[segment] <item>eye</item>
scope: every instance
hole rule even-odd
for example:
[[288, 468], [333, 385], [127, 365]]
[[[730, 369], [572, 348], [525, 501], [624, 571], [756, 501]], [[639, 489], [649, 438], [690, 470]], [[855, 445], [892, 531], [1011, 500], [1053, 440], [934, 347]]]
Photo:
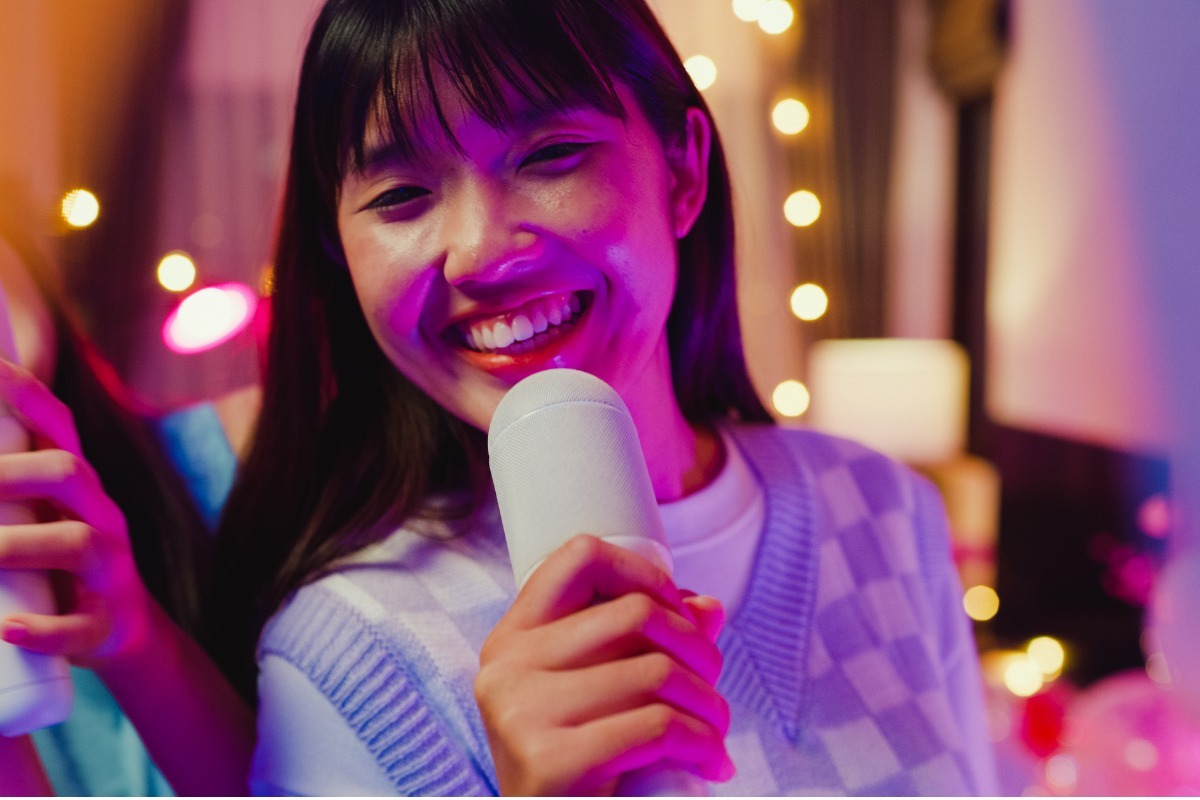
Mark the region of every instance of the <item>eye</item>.
[[545, 163], [553, 164], [557, 162], [563, 162], [563, 166], [569, 166], [571, 158], [580, 155], [594, 144], [594, 142], [574, 141], [565, 141], [552, 143], [534, 150], [522, 163], [522, 167]]
[[363, 209], [385, 210], [396, 208], [431, 193], [427, 190], [416, 186], [401, 186], [386, 190], [369, 202]]

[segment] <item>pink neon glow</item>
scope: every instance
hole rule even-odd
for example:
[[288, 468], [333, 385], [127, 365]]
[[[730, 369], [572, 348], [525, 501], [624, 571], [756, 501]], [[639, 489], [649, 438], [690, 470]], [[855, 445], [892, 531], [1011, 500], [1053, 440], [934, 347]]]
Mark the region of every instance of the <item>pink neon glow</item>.
[[252, 320], [258, 297], [250, 288], [240, 283], [227, 283], [201, 289], [184, 298], [168, 316], [162, 328], [163, 340], [167, 347], [176, 353], [185, 354], [201, 352], [218, 346], [241, 332]]

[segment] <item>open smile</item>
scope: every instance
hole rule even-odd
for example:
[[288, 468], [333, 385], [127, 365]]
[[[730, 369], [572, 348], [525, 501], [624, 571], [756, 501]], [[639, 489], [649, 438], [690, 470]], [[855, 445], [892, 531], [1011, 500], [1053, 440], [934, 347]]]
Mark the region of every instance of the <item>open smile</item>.
[[561, 338], [573, 329], [590, 308], [592, 297], [591, 292], [580, 291], [569, 293], [560, 293], [536, 298], [503, 313], [465, 320], [452, 327], [461, 345], [477, 353], [486, 355], [517, 356], [538, 350]]

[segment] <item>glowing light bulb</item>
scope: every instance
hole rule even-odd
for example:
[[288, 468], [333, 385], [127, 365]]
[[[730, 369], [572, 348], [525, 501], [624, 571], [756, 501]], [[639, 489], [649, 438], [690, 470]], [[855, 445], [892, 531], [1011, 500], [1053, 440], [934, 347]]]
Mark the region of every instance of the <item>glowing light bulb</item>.
[[777, 411], [781, 414], [788, 417], [799, 417], [807, 411], [810, 403], [810, 393], [806, 386], [798, 380], [785, 380], [776, 386], [772, 394], [772, 402]]
[[70, 226], [76, 228], [84, 228], [90, 226], [98, 219], [100, 208], [99, 202], [95, 195], [88, 190], [79, 188], [68, 191], [64, 196], [61, 202], [60, 212], [63, 219]]
[[794, 9], [787, 0], [767, 0], [760, 9], [757, 19], [760, 28], [765, 32], [773, 35], [783, 33], [792, 25], [795, 17]]
[[1030, 659], [1041, 671], [1045, 676], [1056, 676], [1061, 673], [1065, 662], [1065, 651], [1061, 643], [1052, 637], [1046, 636], [1040, 636], [1031, 640], [1026, 647], [1026, 651]]
[[789, 135], [797, 134], [806, 128], [810, 120], [810, 112], [804, 103], [794, 98], [787, 98], [776, 104], [772, 111], [772, 122], [776, 129], [782, 133]]
[[187, 254], [181, 251], [174, 251], [165, 255], [160, 261], [157, 268], [157, 277], [161, 286], [170, 291], [177, 292], [183, 291], [191, 287], [195, 280], [197, 272], [194, 262]]
[[821, 205], [819, 199], [810, 190], [799, 190], [791, 194], [784, 203], [784, 214], [789, 223], [797, 227], [805, 227], [811, 225], [819, 218], [821, 211]]
[[999, 605], [999, 597], [993, 588], [983, 585], [976, 585], [966, 590], [963, 597], [963, 605], [967, 614], [971, 619], [983, 622], [991, 619], [998, 613]]
[[715, 83], [717, 76], [717, 68], [715, 62], [709, 57], [702, 55], [695, 55], [690, 57], [683, 63], [696, 88], [702, 91], [708, 89]]
[[1040, 691], [1044, 684], [1044, 678], [1040, 670], [1031, 660], [1026, 657], [1012, 659], [1005, 669], [1003, 677], [1005, 687], [1013, 694], [1020, 697], [1029, 697]]
[[199, 290], [186, 297], [166, 319], [162, 332], [164, 342], [172, 351], [183, 354], [196, 353], [216, 347], [242, 331], [252, 319], [257, 297], [251, 289], [243, 284], [231, 283]]
[[790, 306], [793, 313], [797, 318], [806, 321], [815, 321], [825, 314], [828, 308], [829, 300], [825, 291], [818, 285], [811, 283], [806, 283], [797, 287], [792, 293], [790, 299]]
[[767, 0], [733, 0], [732, 6], [734, 15], [744, 22], [756, 22]]

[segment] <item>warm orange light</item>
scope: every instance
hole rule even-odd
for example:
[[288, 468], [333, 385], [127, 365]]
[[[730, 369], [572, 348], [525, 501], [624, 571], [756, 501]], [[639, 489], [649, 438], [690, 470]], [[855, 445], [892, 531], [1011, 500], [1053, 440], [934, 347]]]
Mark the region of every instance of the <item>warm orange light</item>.
[[61, 202], [60, 212], [63, 219], [70, 226], [76, 228], [84, 228], [90, 226], [98, 219], [100, 207], [97, 197], [86, 189], [78, 188], [71, 190], [64, 195]]
[[717, 79], [717, 66], [712, 59], [704, 55], [695, 55], [688, 58], [684, 63], [685, 68], [697, 89], [702, 91], [711, 87]]
[[976, 585], [966, 590], [963, 597], [963, 605], [966, 612], [971, 619], [983, 622], [991, 619], [998, 613], [999, 605], [999, 598], [994, 589], [985, 585]]
[[818, 285], [811, 283], [806, 283], [797, 287], [792, 293], [790, 299], [790, 306], [793, 313], [797, 318], [806, 321], [813, 321], [818, 319], [826, 313], [829, 303], [829, 299], [826, 292]]
[[776, 129], [787, 135], [793, 135], [805, 130], [810, 120], [810, 113], [806, 105], [798, 99], [792, 98], [787, 98], [776, 104], [772, 111], [772, 122]]
[[810, 393], [806, 386], [798, 380], [785, 380], [776, 386], [772, 394], [772, 404], [779, 413], [787, 417], [799, 417], [807, 411], [810, 403]]
[[799, 190], [791, 194], [784, 203], [784, 214], [789, 223], [798, 227], [805, 227], [811, 225], [819, 218], [821, 211], [821, 205], [819, 200], [813, 192], [806, 190]]
[[163, 256], [158, 265], [156, 274], [160, 285], [169, 291], [178, 292], [183, 291], [191, 287], [195, 280], [197, 272], [196, 267], [191, 257], [181, 251], [174, 251]]
[[787, 30], [792, 24], [795, 18], [795, 12], [791, 4], [785, 0], [767, 0], [760, 9], [757, 20], [761, 29], [768, 34], [780, 34]]

